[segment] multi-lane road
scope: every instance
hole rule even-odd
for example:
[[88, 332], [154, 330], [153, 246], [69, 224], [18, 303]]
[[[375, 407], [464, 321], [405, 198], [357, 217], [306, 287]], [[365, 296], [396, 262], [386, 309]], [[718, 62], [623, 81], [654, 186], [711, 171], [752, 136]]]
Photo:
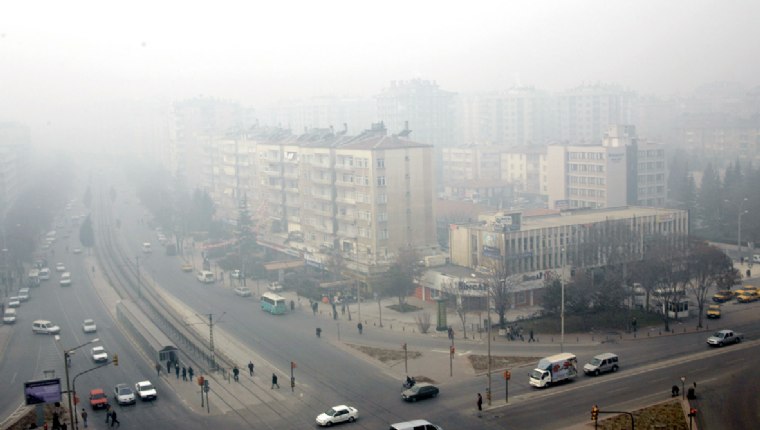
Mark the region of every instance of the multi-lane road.
[[[570, 384], [539, 391], [527, 386], [527, 368], [513, 370], [507, 406], [500, 388], [494, 391], [494, 407], [478, 418], [474, 410], [474, 393], [484, 391], [484, 377], [462, 378], [442, 383], [440, 398], [415, 405], [400, 402], [398, 376], [334, 345], [334, 339], [316, 338], [314, 328], [324, 323], [307, 312], [294, 312], [284, 316], [274, 316], [261, 312], [255, 299], [237, 297], [228, 289], [211, 287], [196, 282], [193, 275], [179, 271], [179, 258], [165, 256], [157, 245], [151, 255], [142, 253], [142, 242], [156, 242], [155, 233], [139, 220], [145, 215], [123, 186], [112, 209], [121, 222], [118, 234], [124, 236], [128, 255], [139, 256], [141, 273], [200, 315], [214, 314], [219, 328], [256, 353], [257, 372], [259, 385], [267, 385], [270, 371], [288, 375], [290, 362], [296, 362], [298, 390], [292, 395], [288, 391], [288, 381], [282, 378], [283, 391], [259, 389], [247, 391], [256, 401], [227, 415], [199, 415], [186, 407], [187, 400], [162, 378], [156, 379], [151, 361], [138, 352], [113, 321], [95, 286], [90, 255], [66, 252], [78, 246], [77, 232], [58, 241], [48, 256], [49, 263], [63, 262], [75, 280], [71, 287], [59, 287], [57, 274], [32, 291], [32, 300], [23, 304], [0, 366], [0, 383], [16, 390], [0, 390], [0, 416], [5, 416], [22, 401], [21, 389], [23, 381], [42, 378], [45, 370], [54, 370], [56, 376], [63, 377], [63, 355], [52, 337], [32, 334], [31, 321], [46, 318], [62, 326], [61, 346], [69, 349], [99, 337], [109, 353], [120, 355], [120, 367], [109, 366], [79, 377], [76, 384], [80, 398], [85, 402], [88, 389], [98, 387], [109, 390], [117, 383], [151, 379], [159, 389], [159, 401], [116, 409], [125, 428], [205, 428], [210, 427], [302, 428], [313, 426], [315, 415], [333, 404], [347, 403], [360, 407], [361, 419], [350, 428], [365, 429], [387, 428], [389, 422], [424, 417], [450, 428], [559, 428], [587, 421], [591, 405], [599, 404], [602, 409], [630, 410], [668, 398], [670, 387], [682, 376], [698, 384], [700, 419], [710, 429], [715, 423], [732, 422], [742, 429], [742, 420], [754, 417], [746, 409], [739, 413], [727, 411], [717, 403], [749, 389], [750, 385], [740, 383], [753, 379], [737, 376], [750, 369], [742, 358], [754, 356], [758, 346], [752, 339], [760, 339], [760, 327], [755, 321], [756, 305], [726, 304], [721, 324], [744, 332], [750, 341], [737, 347], [711, 350], [704, 344], [704, 332], [634, 340], [574, 349], [581, 364], [597, 353], [610, 350], [621, 356], [621, 372], [596, 378], [580, 377]], [[539, 357], [557, 352], [555, 345], [537, 344], [495, 344], [494, 355], [519, 355]], [[375, 331], [361, 338], [354, 330], [344, 330], [343, 341], [398, 347], [400, 334], [389, 331]], [[85, 346], [76, 352], [70, 371], [73, 376], [94, 366]], [[413, 340], [419, 350], [446, 349], [447, 340], [420, 336]], [[83, 318], [95, 318], [99, 331], [93, 335], [81, 332]], [[481, 343], [473, 342], [465, 346], [474, 353], [486, 353]], [[91, 414], [91, 420], [103, 418], [101, 414]]]

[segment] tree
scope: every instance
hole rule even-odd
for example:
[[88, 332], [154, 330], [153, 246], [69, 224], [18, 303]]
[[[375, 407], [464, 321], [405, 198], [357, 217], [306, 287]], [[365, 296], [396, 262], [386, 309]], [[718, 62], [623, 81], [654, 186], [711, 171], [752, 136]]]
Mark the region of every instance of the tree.
[[397, 296], [399, 301], [399, 306], [404, 306], [406, 302], [406, 298], [410, 295], [410, 291], [414, 288], [415, 283], [420, 277], [424, 269], [419, 263], [419, 258], [416, 252], [410, 245], [399, 249], [396, 260], [389, 268], [386, 284], [384, 289], [388, 296]]
[[493, 299], [494, 308], [499, 318], [499, 328], [506, 328], [506, 313], [509, 308], [511, 296], [522, 278], [522, 275], [516, 275], [512, 274], [508, 265], [502, 257], [497, 259], [492, 259], [484, 264], [489, 272], [485, 279], [486, 287], [490, 296], [486, 306], [490, 306], [490, 299]]
[[658, 287], [656, 291], [657, 295], [662, 301], [665, 327], [666, 332], [670, 330], [669, 323], [669, 309], [678, 309], [677, 305], [684, 296], [690, 277], [688, 271], [688, 254], [685, 237], [665, 236], [659, 236], [654, 240], [649, 254], [650, 258], [660, 260], [665, 263], [662, 267], [661, 276], [657, 283]]
[[722, 219], [726, 214], [722, 213], [723, 201], [723, 197], [721, 181], [718, 174], [710, 163], [706, 167], [703, 173], [702, 181], [697, 200], [697, 212], [703, 228], [721, 232]]
[[83, 246], [90, 248], [94, 247], [95, 240], [94, 233], [91, 220], [91, 216], [88, 215], [81, 225], [79, 233], [79, 239]]
[[689, 258], [688, 270], [690, 279], [687, 285], [689, 290], [696, 298], [699, 311], [698, 323], [697, 327], [702, 328], [702, 326], [705, 304], [709, 290], [713, 285], [717, 285], [720, 281], [736, 271], [730, 258], [721, 250], [703, 241], [694, 240], [689, 242], [689, 246], [688, 250]]

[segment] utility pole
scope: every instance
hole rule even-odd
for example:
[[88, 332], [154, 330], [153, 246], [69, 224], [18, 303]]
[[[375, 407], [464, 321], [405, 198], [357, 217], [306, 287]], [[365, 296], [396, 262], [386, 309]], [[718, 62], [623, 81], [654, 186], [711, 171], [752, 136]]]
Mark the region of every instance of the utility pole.
[[212, 370], [216, 370], [215, 359], [215, 355], [213, 335], [213, 314], [209, 313], [208, 315], [209, 319], [209, 339], [210, 347], [211, 361], [210, 366]]
[[141, 293], [141, 282], [140, 271], [139, 260], [139, 256], [134, 257], [136, 261], [137, 281], [138, 292], [138, 296], [140, 299], [142, 298]]
[[490, 317], [491, 288], [490, 282], [487, 285], [487, 316], [488, 326], [487, 333], [488, 337], [487, 342], [487, 353], [488, 357], [487, 374], [488, 382], [487, 393], [487, 402], [488, 406], [491, 406], [492, 397], [491, 393], [492, 387], [492, 380], [491, 376], [492, 370], [491, 347], [491, 333], [492, 323]]

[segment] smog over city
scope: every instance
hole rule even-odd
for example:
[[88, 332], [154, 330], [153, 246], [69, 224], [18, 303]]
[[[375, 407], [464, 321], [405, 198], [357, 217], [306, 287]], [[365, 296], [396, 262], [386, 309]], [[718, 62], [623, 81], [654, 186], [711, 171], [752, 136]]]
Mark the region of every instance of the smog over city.
[[586, 428], [622, 428], [635, 418], [642, 428], [753, 428], [757, 414], [747, 403], [760, 379], [751, 367], [760, 343], [760, 194], [760, 2], [748, 0], [337, 1], [27, 1], [8, 0], [0, 6], [0, 357], [0, 428], [83, 428], [91, 418], [127, 428], [304, 428], [349, 422], [348, 428], [401, 430]]

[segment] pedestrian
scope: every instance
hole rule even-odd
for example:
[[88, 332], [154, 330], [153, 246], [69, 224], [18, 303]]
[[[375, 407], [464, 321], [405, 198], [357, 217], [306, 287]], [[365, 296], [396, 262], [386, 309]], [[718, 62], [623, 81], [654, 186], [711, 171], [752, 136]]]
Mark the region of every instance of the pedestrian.
[[120, 422], [117, 418], [117, 414], [115, 410], [114, 409], [111, 413], [111, 427], [115, 426], [114, 425], [114, 424], [118, 424], [117, 428], [118, 427], [120, 427]]
[[290, 302], [290, 307], [291, 311], [294, 311], [295, 305], [294, 301], [292, 299]]
[[345, 315], [346, 310], [346, 306], [345, 303], [342, 303], [341, 306], [341, 314], [344, 315]]
[[179, 362], [175, 362], [175, 374], [177, 379], [179, 379], [180, 367], [178, 363]]
[[239, 370], [237, 366], [235, 365], [233, 369], [232, 368], [233, 376], [235, 381], [239, 381]]
[[188, 369], [188, 373], [189, 379], [192, 383], [193, 379], [194, 371], [192, 367], [191, 366]]
[[358, 331], [360, 335], [362, 334], [363, 330], [363, 325], [360, 321], [357, 325]]
[[111, 405], [107, 403], [106, 408], [106, 419], [105, 423], [108, 424], [110, 419], [111, 419], [112, 409]]
[[529, 343], [531, 342], [535, 342], [533, 329], [531, 328], [529, 332]]
[[187, 370], [185, 366], [183, 366], [182, 369], [182, 377], [183, 381], [187, 381]]
[[85, 409], [83, 408], [81, 412], [81, 415], [83, 423], [84, 428], [86, 428], [88, 427], [88, 423], [87, 421], [88, 415]]
[[156, 362], [155, 367], [156, 372], [157, 370], [157, 377], [160, 377], [160, 374], [161, 366], [159, 362]]
[[54, 430], [58, 430], [62, 427], [61, 426], [59, 415], [57, 412], [53, 412], [52, 419], [52, 429]]
[[273, 372], [272, 378], [272, 382], [271, 389], [273, 389], [276, 385], [279, 390], [280, 387], [278, 383], [278, 378], [276, 374], [274, 373]]
[[250, 376], [253, 377], [254, 371], [254, 365], [251, 360], [250, 362], [249, 360], [248, 367]]
[[483, 402], [482, 397], [480, 393], [477, 393], [477, 403], [478, 411], [482, 411], [482, 404]]
[[168, 360], [166, 365], [167, 367], [167, 374], [170, 374], [171, 372], [171, 368], [172, 360]]

